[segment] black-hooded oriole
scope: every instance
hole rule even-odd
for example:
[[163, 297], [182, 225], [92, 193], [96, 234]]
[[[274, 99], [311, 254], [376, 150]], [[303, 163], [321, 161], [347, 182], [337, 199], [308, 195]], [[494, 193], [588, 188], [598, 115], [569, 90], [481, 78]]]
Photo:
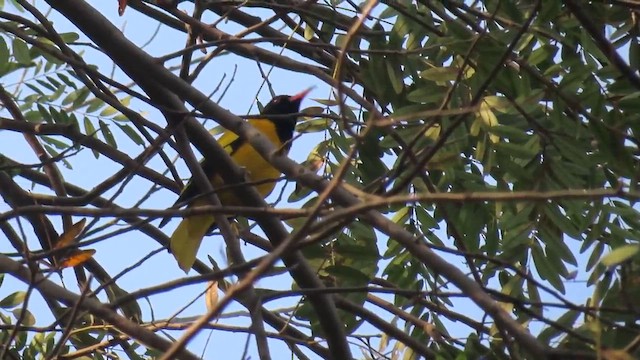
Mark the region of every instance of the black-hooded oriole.
[[[280, 95], [273, 98], [262, 110], [261, 117], [247, 120], [252, 126], [263, 133], [275, 146], [288, 152], [296, 124], [301, 102], [311, 89], [306, 90], [293, 96]], [[218, 142], [230, 155], [237, 165], [245, 170], [249, 181], [255, 184], [257, 191], [264, 197], [268, 196], [275, 186], [276, 179], [281, 175], [280, 171], [274, 167], [266, 160], [244, 139], [240, 138], [233, 132], [225, 131]], [[173, 233], [170, 240], [170, 248], [181, 269], [188, 272], [194, 262], [202, 240], [206, 234], [215, 224], [214, 216], [208, 214], [185, 217]], [[198, 188], [189, 180], [175, 204], [182, 204], [186, 203], [190, 206], [206, 205], [207, 201]], [[216, 164], [205, 157], [201, 162], [201, 166], [211, 182], [214, 190], [224, 187], [224, 180], [219, 176]], [[229, 206], [241, 205], [241, 201], [237, 198], [232, 189], [227, 188], [216, 192], [221, 204]]]

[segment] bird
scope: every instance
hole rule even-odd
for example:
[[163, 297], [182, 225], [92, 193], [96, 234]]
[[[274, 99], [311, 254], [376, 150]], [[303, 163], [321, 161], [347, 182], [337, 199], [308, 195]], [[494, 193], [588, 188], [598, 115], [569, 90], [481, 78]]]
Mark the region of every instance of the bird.
[[[266, 104], [258, 117], [247, 120], [250, 124], [264, 135], [278, 148], [286, 154], [291, 147], [291, 143], [302, 101], [312, 88], [309, 88], [295, 95], [279, 95], [274, 97]], [[248, 141], [227, 130], [218, 140], [219, 144], [228, 152], [237, 165], [245, 170], [249, 182], [254, 183], [257, 190], [261, 196], [266, 197], [271, 193], [275, 186], [276, 179], [281, 176], [281, 171], [275, 168], [256, 151]], [[182, 270], [188, 273], [196, 259], [197, 253], [202, 241], [206, 234], [216, 227], [214, 216], [211, 213], [184, 217], [172, 234], [170, 240], [170, 250]], [[173, 208], [179, 207], [186, 203], [188, 207], [207, 205], [209, 203], [191, 179], [182, 191]], [[224, 187], [224, 181], [219, 175], [214, 162], [205, 156], [200, 164], [215, 190]], [[221, 205], [232, 206], [242, 205], [241, 200], [234, 194], [233, 190], [227, 188], [216, 192]], [[170, 218], [166, 218], [159, 226], [163, 226]]]

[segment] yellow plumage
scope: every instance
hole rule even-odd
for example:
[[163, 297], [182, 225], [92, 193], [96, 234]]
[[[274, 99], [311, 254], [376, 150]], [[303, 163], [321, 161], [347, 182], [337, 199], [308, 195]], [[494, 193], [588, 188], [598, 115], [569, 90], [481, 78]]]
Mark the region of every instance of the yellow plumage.
[[[289, 141], [292, 137], [299, 108], [302, 98], [307, 94], [309, 89], [295, 96], [278, 96], [269, 102], [262, 113], [266, 118], [248, 120], [250, 124], [265, 135], [274, 145], [287, 151], [290, 146]], [[267, 161], [245, 140], [239, 139], [236, 134], [226, 131], [218, 142], [230, 155], [235, 162], [246, 171], [248, 182], [259, 183], [255, 187], [264, 198], [271, 193], [281, 173]], [[170, 249], [181, 269], [187, 273], [195, 261], [198, 250], [205, 235], [216, 223], [213, 215], [204, 214], [190, 216], [183, 219], [171, 236]], [[225, 184], [222, 179], [217, 173], [215, 166], [205, 159], [201, 164], [215, 190], [223, 188]], [[231, 189], [227, 188], [216, 192], [222, 205], [232, 206], [243, 205]], [[187, 201], [200, 193], [190, 181], [183, 191], [177, 202]], [[206, 198], [198, 197], [187, 206], [200, 206], [208, 204]]]

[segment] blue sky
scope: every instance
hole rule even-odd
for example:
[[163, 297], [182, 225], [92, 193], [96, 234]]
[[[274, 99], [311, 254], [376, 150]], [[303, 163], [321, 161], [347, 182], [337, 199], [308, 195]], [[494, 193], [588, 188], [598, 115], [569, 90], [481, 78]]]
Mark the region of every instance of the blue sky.
[[[267, 88], [261, 81], [261, 74], [256, 62], [227, 54], [217, 58], [209, 64], [194, 85], [204, 93], [209, 95], [222, 80], [221, 90], [230, 85], [220, 104], [236, 114], [256, 113], [255, 96], [264, 104], [272, 97]], [[94, 1], [94, 6], [124, 32], [128, 39], [139, 45], [149, 43], [143, 49], [154, 56], [161, 56], [182, 49], [186, 36], [163, 25], [156, 33], [156, 24], [129, 7], [122, 18], [117, 15], [117, 1]], [[135, 231], [90, 246], [97, 250], [95, 258], [113, 275], [131, 266], [148, 253], [160, 247], [156, 242]], [[122, 277], [117, 283], [129, 292], [186, 276], [168, 253], [164, 251], [152, 257], [137, 269]], [[107, 177], [118, 171], [120, 167], [104, 157], [96, 159], [90, 150], [85, 149], [71, 159], [72, 171], [60, 166], [63, 175], [68, 181], [89, 190]], [[150, 297], [153, 307], [153, 318], [159, 320], [174, 316], [187, 318], [203, 314], [206, 310], [202, 297], [180, 314], [175, 313], [202, 292], [205, 287], [201, 284]], [[230, 358], [239, 359], [244, 350], [246, 335], [218, 331], [209, 339], [209, 331], [203, 331], [189, 346], [190, 350], [207, 358], [223, 353]], [[317, 105], [310, 97], [329, 97], [329, 88], [311, 77], [262, 66], [265, 72], [269, 71], [274, 90], [279, 94], [293, 94], [313, 85], [317, 87], [302, 106]], [[35, 154], [24, 150], [28, 147], [21, 135], [4, 131], [0, 145], [0, 152], [23, 163], [38, 163]], [[152, 183], [136, 177], [116, 200], [117, 205], [131, 207], [150, 187]], [[216, 236], [205, 239], [199, 257], [206, 262], [206, 254], [211, 255], [222, 266], [226, 264], [222, 239]], [[76, 46], [75, 51], [84, 51], [84, 61], [99, 66], [101, 71], [108, 74], [113, 70], [113, 64], [108, 58], [91, 48]], [[290, 156], [301, 162], [321, 138], [316, 134], [297, 138]], [[119, 150], [135, 158], [144, 148], [133, 143], [114, 124], [109, 125], [117, 139]], [[173, 204], [178, 195], [160, 190], [141, 206], [148, 208], [163, 209]], [[29, 307], [36, 317], [38, 325], [46, 325], [53, 320], [40, 296], [35, 294]], [[145, 104], [134, 100], [130, 107], [156, 123], [165, 124], [164, 118], [159, 113]], [[274, 289], [290, 290], [291, 282], [281, 278], [260, 280], [258, 286]], [[77, 31], [68, 21], [53, 11], [49, 17], [59, 32]], [[7, 294], [25, 287], [11, 278], [6, 278], [0, 294]], [[281, 341], [271, 341], [270, 346], [275, 359], [290, 353]], [[64, 284], [72, 290], [77, 289], [72, 269], [63, 270]], [[3, 84], [12, 92], [20, 72], [3, 79]], [[267, 305], [272, 309], [294, 306], [296, 302], [280, 300]], [[224, 319], [225, 324], [247, 325], [246, 317]], [[152, 320], [148, 302], [140, 300], [145, 320]], [[147, 165], [160, 171], [164, 170], [164, 164], [156, 157]], [[184, 178], [189, 177], [189, 172], [179, 160], [176, 166]], [[248, 246], [244, 246], [247, 258], [262, 255]], [[0, 242], [0, 252], [13, 252], [7, 241]], [[130, 82], [115, 68], [114, 78], [124, 83]], [[58, 231], [62, 231], [59, 216], [50, 216]], [[240, 311], [245, 309], [234, 303], [224, 313]], [[250, 340], [249, 355], [256, 358], [254, 341]], [[173, 221], [163, 229], [169, 234], [178, 222]], [[40, 247], [34, 238], [29, 236], [30, 248]], [[240, 31], [240, 27], [235, 27], [225, 24], [225, 31]], [[203, 21], [214, 22], [214, 17], [209, 12]], [[0, 211], [9, 210], [8, 206], [0, 201]], [[35, 187], [33, 192], [48, 192], [45, 188]], [[179, 332], [173, 331], [168, 334], [179, 338]], [[218, 100], [221, 92], [217, 92], [211, 99]], [[22, 181], [26, 188], [31, 188], [31, 183]], [[175, 59], [166, 66], [178, 64]], [[107, 231], [120, 229], [121, 224]], [[188, 8], [189, 4], [182, 4], [180, 8]], [[193, 57], [204, 56], [199, 51]], [[112, 219], [102, 219], [100, 225]], [[209, 121], [207, 128], [216, 125]], [[81, 36], [79, 42], [88, 41]], [[29, 227], [23, 222], [28, 233]], [[96, 124], [97, 119], [90, 117]]]
[[[193, 85], [206, 94], [211, 93], [224, 78], [222, 89], [234, 78], [220, 104], [236, 114], [257, 113], [257, 108], [251, 104], [256, 96], [265, 104], [271, 97], [266, 86], [262, 86], [260, 70], [254, 61], [227, 54], [214, 59]], [[185, 35], [163, 26], [149, 43], [156, 30], [156, 24], [129, 7], [122, 18], [117, 15], [117, 1], [93, 1], [98, 9], [126, 34], [129, 39], [139, 45], [148, 43], [144, 50], [155, 56], [161, 56], [183, 48], [185, 41]], [[135, 230], [91, 246], [97, 250], [95, 257], [113, 276], [136, 262], [160, 245]], [[122, 277], [118, 285], [129, 291], [159, 284], [185, 276], [170, 255], [164, 251], [152, 257], [137, 269]], [[104, 157], [96, 160], [90, 150], [84, 150], [71, 159], [73, 171], [60, 167], [66, 179], [74, 184], [90, 189], [118, 170], [118, 166]], [[208, 340], [209, 331], [203, 331], [189, 346], [190, 351], [208, 358], [224, 353], [227, 358], [238, 359], [243, 352], [245, 335], [216, 331]], [[313, 85], [317, 86], [302, 106], [318, 106], [313, 98], [329, 98], [331, 89], [311, 76], [273, 69], [270, 78], [277, 94], [292, 94]], [[203, 290], [203, 285], [196, 285], [153, 296], [150, 301], [153, 306], [153, 319], [165, 319], [174, 315], [177, 310], [188, 303]], [[1, 153], [24, 163], [37, 163], [37, 157], [25, 150], [28, 146], [19, 134], [2, 132]], [[116, 200], [117, 205], [128, 207], [136, 203], [152, 184], [136, 177]], [[306, 134], [295, 141], [289, 157], [302, 162], [309, 152], [326, 135], [321, 134]], [[206, 261], [206, 254], [210, 254], [221, 265], [225, 264], [224, 248], [220, 237], [209, 237], [204, 241], [199, 258]], [[142, 207], [162, 209], [172, 205], [178, 196], [168, 191], [160, 191], [151, 196]], [[144, 149], [130, 141], [116, 126], [110, 125], [118, 141], [119, 149], [134, 158]], [[113, 65], [108, 58], [92, 49], [85, 47], [85, 62], [98, 65], [103, 72], [110, 73]], [[165, 124], [161, 114], [142, 103], [133, 100], [130, 107], [158, 124]], [[291, 283], [287, 276], [261, 279], [256, 286], [274, 289], [290, 289]], [[39, 325], [46, 325], [52, 320], [40, 298], [36, 295], [30, 308], [35, 313]], [[204, 300], [199, 299], [177, 317], [185, 318], [201, 315], [205, 310]], [[65, 19], [53, 12], [50, 17], [59, 32], [76, 31]], [[286, 358], [290, 352], [280, 341], [270, 341], [273, 358]], [[583, 282], [566, 283], [568, 293], [579, 299], [584, 298], [585, 290]], [[1, 289], [0, 294], [7, 294], [23, 287], [7, 278]], [[75, 289], [75, 280], [71, 270], [64, 270], [64, 283], [71, 289]], [[296, 305], [294, 300], [283, 300], [266, 305], [271, 309]], [[164, 164], [156, 157], [147, 165], [159, 171], [164, 171]], [[151, 320], [151, 312], [147, 302], [141, 299], [140, 303], [146, 320]], [[456, 304], [477, 313], [476, 307], [467, 300], [456, 300]], [[249, 246], [244, 246], [248, 259], [262, 254]], [[247, 324], [246, 318], [222, 320], [226, 324]], [[177, 167], [183, 177], [190, 176], [185, 166], [179, 160]], [[242, 30], [229, 23], [219, 26], [229, 32]], [[372, 335], [380, 333], [372, 328], [362, 328], [357, 332]], [[241, 306], [234, 304], [225, 310], [225, 313], [245, 310]], [[12, 252], [6, 241], [0, 241], [0, 252]], [[11, 91], [10, 85], [17, 80], [9, 77], [3, 79], [3, 84]], [[125, 83], [130, 82], [115, 68], [115, 78]], [[255, 342], [251, 339], [249, 355], [256, 359]], [[379, 246], [382, 254], [387, 239], [379, 235]], [[177, 220], [162, 229], [169, 235]], [[208, 12], [204, 22], [212, 22], [217, 19]], [[55, 223], [61, 231], [59, 217], [51, 216]], [[30, 247], [37, 248], [37, 241], [30, 237]], [[286, 200], [278, 206], [291, 207], [299, 204], [287, 204]], [[6, 204], [0, 202], [0, 211], [8, 210]], [[580, 272], [577, 279], [584, 279], [589, 275]], [[451, 324], [451, 329], [454, 333], [460, 324]], [[179, 332], [170, 332], [171, 336], [179, 337]], [[190, 4], [181, 4], [180, 8], [187, 9]], [[121, 223], [109, 231], [121, 228]], [[219, 92], [211, 98], [218, 100]], [[354, 349], [354, 355], [358, 356], [360, 352]], [[35, 192], [46, 190], [36, 187]], [[286, 193], [293, 188], [289, 184]], [[203, 56], [197, 51], [194, 56]], [[273, 194], [280, 193], [278, 187]], [[178, 64], [174, 61], [167, 66]], [[77, 52], [82, 47], [74, 47]], [[105, 218], [100, 224], [110, 220]], [[576, 247], [578, 242], [571, 240]], [[32, 185], [24, 182], [25, 187]]]

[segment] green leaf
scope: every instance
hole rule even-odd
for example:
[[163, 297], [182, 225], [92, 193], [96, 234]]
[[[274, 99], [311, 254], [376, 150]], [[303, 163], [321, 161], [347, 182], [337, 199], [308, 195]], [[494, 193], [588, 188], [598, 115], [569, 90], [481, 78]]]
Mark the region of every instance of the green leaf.
[[52, 94], [48, 96], [49, 100], [53, 102], [54, 101], [58, 99], [66, 90], [66, 85], [60, 85], [62, 86], [58, 86], [56, 89]]
[[32, 90], [39, 95], [45, 95], [43, 91], [34, 85], [30, 83], [25, 83], [24, 85]]
[[111, 106], [108, 106], [104, 109], [103, 109], [99, 115], [101, 117], [108, 117], [118, 113], [118, 110]]
[[452, 67], [435, 67], [423, 71], [419, 74], [421, 78], [433, 81], [439, 82], [448, 81], [452, 81], [456, 79], [460, 70]]
[[[292, 203], [294, 203], [304, 199], [310, 195], [313, 191], [312, 189], [304, 186], [300, 183], [296, 182], [294, 190], [291, 193], [287, 199], [287, 202]], [[293, 225], [289, 224], [290, 226], [294, 227]]]
[[14, 38], [12, 42], [13, 53], [14, 57], [18, 63], [25, 65], [30, 65], [32, 60], [29, 51], [27, 44], [22, 40], [18, 38]]
[[119, 100], [121, 104], [125, 106], [125, 107], [129, 107], [132, 97], [132, 96], [128, 95], [130, 96], [126, 96]]
[[65, 106], [72, 104], [74, 108], [77, 106], [76, 103], [82, 103], [86, 98], [89, 94], [89, 93], [88, 89], [84, 88], [70, 92], [62, 101], [62, 105]]
[[[561, 328], [555, 324], [548, 327], [541, 332], [537, 339], [543, 343], [549, 343], [555, 338], [564, 334]], [[569, 310], [561, 316], [556, 322], [558, 324], [563, 326], [567, 328], [573, 328], [575, 323], [579, 316], [583, 313], [575, 310]]]
[[4, 38], [0, 36], [0, 64], [5, 64], [9, 62], [10, 52], [6, 42]]
[[349, 266], [336, 265], [332, 265], [324, 268], [327, 273], [336, 277], [340, 279], [343, 284], [356, 285], [360, 285], [368, 283], [370, 279], [367, 275], [363, 274], [360, 270]]
[[18, 291], [9, 295], [0, 301], [0, 308], [12, 308], [23, 303], [26, 297], [26, 292], [24, 291]]
[[[85, 134], [88, 136], [96, 137], [96, 130], [92, 123], [88, 118], [89, 117], [84, 117], [83, 121], [85, 130]], [[94, 149], [92, 149], [95, 158], [98, 159], [100, 154], [99, 152]]]
[[[26, 346], [28, 333], [27, 331], [19, 331], [16, 336], [14, 344], [14, 348], [10, 350], [22, 351]], [[9, 358], [17, 359], [21, 358], [19, 356], [15, 356], [11, 357], [11, 355]], [[35, 318], [34, 320], [34, 324], [31, 324], [31, 326], [35, 324]], [[14, 355], [18, 355], [17, 353]], [[23, 359], [26, 357], [22, 357]]]
[[546, 253], [551, 252], [556, 256], [560, 258], [570, 264], [577, 266], [578, 264], [576, 259], [573, 253], [566, 243], [563, 238], [563, 233], [556, 230], [555, 232], [547, 226], [540, 226], [538, 233], [538, 238], [544, 242], [546, 247]]
[[531, 66], [536, 66], [542, 62], [553, 59], [558, 50], [555, 46], [549, 45], [543, 45], [543, 46], [533, 51], [531, 55], [529, 56], [528, 61]]
[[388, 59], [386, 63], [387, 71], [388, 77], [389, 75], [390, 82], [396, 94], [400, 95], [404, 87], [404, 76], [401, 69], [400, 64], [396, 64], [396, 60], [395, 62], [394, 59]]
[[63, 85], [54, 78], [50, 76], [46, 76], [46, 78], [49, 82], [54, 88], [61, 87], [59, 86]]
[[330, 43], [335, 33], [336, 28], [335, 27], [332, 23], [327, 21], [323, 21], [321, 27], [319, 37], [324, 41], [328, 43]]
[[144, 142], [140, 135], [133, 129], [130, 126], [117, 124], [122, 131], [135, 143], [138, 145], [144, 145]]
[[43, 121], [41, 114], [39, 111], [31, 110], [24, 113], [24, 118], [29, 122], [38, 123], [42, 123]]
[[[35, 318], [33, 314], [29, 311], [25, 309], [24, 308], [25, 313], [20, 324], [24, 326], [33, 326], [35, 323]], [[23, 309], [21, 308], [17, 308], [12, 310], [12, 313], [17, 321], [20, 317], [22, 313]]]
[[50, 105], [48, 110], [51, 115], [53, 122], [58, 123], [64, 123], [64, 119], [60, 113], [55, 107], [51, 106]]
[[[126, 318], [135, 322], [138, 323], [141, 321], [142, 317], [141, 309], [137, 301], [130, 301], [121, 305], [120, 309], [124, 314]], [[111, 285], [106, 286], [106, 293], [110, 303], [112, 303], [123, 297], [129, 296], [129, 293], [118, 286], [114, 284], [109, 284]]]
[[82, 88], [77, 91], [76, 92], [77, 95], [72, 104], [73, 108], [78, 108], [84, 106], [86, 100], [90, 94], [90, 90], [86, 88]]
[[337, 100], [331, 99], [312, 99], [315, 101], [321, 104], [328, 106], [335, 106], [339, 105], [339, 102]]
[[640, 112], [640, 91], [639, 91], [632, 93], [621, 98], [618, 102], [619, 106], [625, 110], [627, 111], [636, 112]]
[[37, 104], [36, 106], [43, 120], [49, 123], [53, 123], [54, 122], [52, 117], [48, 110], [43, 106], [41, 104]]
[[541, 278], [547, 280], [555, 288], [564, 294], [564, 284], [562, 280], [559, 275], [561, 273], [561, 269], [559, 269], [551, 263], [547, 257], [537, 244], [534, 244], [531, 253], [535, 266]]
[[60, 73], [56, 74], [60, 80], [66, 84], [68, 86], [74, 88], [72, 89], [77, 89], [77, 85], [72, 81], [65, 75]]
[[534, 148], [529, 148], [525, 145], [517, 144], [506, 142], [501, 142], [494, 144], [495, 148], [505, 155], [523, 159], [529, 160], [538, 154], [538, 149]]
[[115, 139], [111, 131], [107, 125], [106, 123], [105, 123], [101, 120], [99, 120], [99, 126], [103, 136], [106, 142], [110, 145], [117, 149], [117, 144]]
[[68, 44], [76, 41], [79, 39], [79, 35], [77, 33], [73, 32], [69, 32], [67, 33], [63, 33], [59, 34], [63, 41]]
[[544, 213], [551, 221], [554, 225], [558, 227], [561, 231], [570, 236], [574, 238], [579, 238], [581, 234], [577, 231], [576, 227], [565, 214], [562, 213], [557, 205], [553, 204], [550, 204], [544, 207]]
[[88, 117], [84, 117], [83, 120], [85, 131], [85, 135], [95, 137], [96, 135], [96, 130], [93, 124]]
[[497, 135], [502, 138], [508, 139], [515, 142], [520, 143], [525, 142], [529, 137], [524, 130], [508, 125], [504, 125], [500, 124], [491, 127], [487, 130], [491, 133]]
[[618, 247], [611, 252], [603, 257], [600, 261], [602, 265], [609, 267], [613, 266], [618, 265], [628, 260], [637, 254], [640, 249], [640, 245], [636, 244], [629, 244]]
[[410, 214], [410, 207], [402, 207], [401, 209], [394, 214], [391, 220], [393, 222], [397, 224], [401, 224], [405, 223], [408, 218]]
[[381, 19], [389, 19], [398, 15], [397, 10], [390, 6], [387, 7], [385, 7], [378, 17]]
[[106, 105], [106, 103], [100, 99], [98, 98], [93, 98], [84, 104], [88, 105], [87, 110], [86, 108], [87, 113], [92, 113], [100, 109]]
[[440, 102], [445, 94], [446, 93], [443, 87], [438, 87], [428, 83], [424, 81], [420, 81], [415, 89], [408, 93], [405, 99], [411, 102], [425, 104], [429, 103], [436, 104]]
[[[45, 144], [44, 147], [47, 152], [53, 157], [59, 157], [60, 153], [57, 151], [51, 146], [47, 144]], [[68, 169], [72, 169], [72, 167], [71, 165], [66, 159], [62, 158], [61, 160], [64, 166]]]
[[122, 122], [128, 122], [129, 120], [129, 118], [125, 115], [121, 113], [119, 113], [111, 118], [112, 120]]
[[61, 141], [49, 136], [42, 136], [42, 139], [47, 143], [54, 146], [55, 147], [60, 150], [66, 150], [69, 146], [69, 145], [62, 141]]
[[296, 131], [300, 133], [315, 133], [325, 131], [329, 126], [329, 120], [324, 118], [318, 118], [307, 121], [299, 122], [296, 127]]
[[45, 81], [40, 79], [36, 79], [36, 82], [41, 86], [51, 91], [51, 92], [55, 92], [56, 88], [52, 85], [49, 83]]

